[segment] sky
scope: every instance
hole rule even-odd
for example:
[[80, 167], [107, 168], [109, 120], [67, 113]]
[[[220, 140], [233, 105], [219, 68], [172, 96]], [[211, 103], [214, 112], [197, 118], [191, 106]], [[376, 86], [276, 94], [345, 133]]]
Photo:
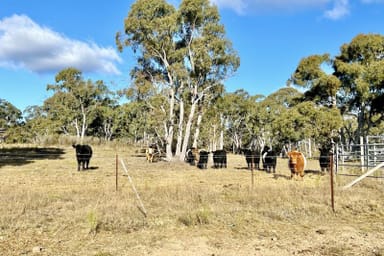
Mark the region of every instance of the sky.
[[[55, 84], [55, 74], [68, 67], [74, 67], [82, 71], [83, 78], [95, 81], [101, 79], [114, 91], [128, 87], [130, 83], [129, 73], [135, 62], [135, 57], [127, 49], [120, 54], [115, 44], [116, 32], [123, 31], [124, 21], [128, 14], [131, 6], [135, 1], [131, 0], [57, 0], [53, 1], [39, 0], [0, 0], [0, 99], [6, 100], [22, 111], [33, 105], [42, 106], [45, 100], [51, 96], [51, 92], [46, 90], [48, 84]], [[227, 91], [232, 92], [238, 89], [244, 89], [251, 95], [261, 94], [266, 96], [286, 86], [286, 82], [295, 70], [301, 59], [311, 55], [328, 53], [332, 56], [338, 56], [342, 45], [350, 42], [356, 35], [372, 33], [384, 35], [384, 0], [210, 0], [218, 7], [221, 17], [221, 22], [225, 27], [227, 39], [231, 41], [240, 58], [240, 68], [224, 82]], [[168, 0], [172, 5], [178, 6], [180, 0]]]

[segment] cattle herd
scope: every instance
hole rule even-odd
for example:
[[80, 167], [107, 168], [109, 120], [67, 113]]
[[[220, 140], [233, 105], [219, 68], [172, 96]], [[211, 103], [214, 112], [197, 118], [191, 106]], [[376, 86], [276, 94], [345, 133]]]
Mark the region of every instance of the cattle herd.
[[[240, 153], [244, 155], [248, 169], [264, 170], [268, 173], [276, 173], [276, 169], [278, 152], [267, 146], [266, 145], [262, 150], [246, 149], [241, 149]], [[210, 152], [203, 150], [199, 150], [196, 148], [189, 148], [186, 154], [185, 161], [190, 164], [196, 166], [201, 169], [206, 169], [208, 161], [209, 155], [211, 152], [213, 159], [213, 168], [227, 168], [227, 154], [225, 150], [218, 150]], [[291, 178], [303, 178], [305, 173], [306, 159], [303, 153], [294, 149], [286, 153], [285, 157], [288, 157], [288, 166], [291, 172]], [[329, 172], [330, 168], [330, 147], [323, 147], [319, 149], [320, 153], [319, 162], [321, 169], [321, 173]]]
[[[275, 173], [276, 171], [277, 157], [278, 153], [266, 145], [263, 150], [245, 149], [241, 149], [240, 153], [244, 155], [248, 169], [264, 170], [269, 173]], [[185, 161], [191, 165], [196, 166], [201, 169], [207, 169], [209, 156], [211, 154], [212, 156], [214, 168], [227, 168], [227, 152], [224, 150], [217, 150], [213, 151], [199, 150], [196, 148], [189, 148], [186, 153]], [[287, 152], [286, 156], [288, 157], [288, 166], [291, 172], [291, 178], [304, 176], [306, 163], [306, 159], [303, 153], [294, 149], [294, 150]], [[72, 145], [76, 152], [77, 168], [78, 171], [82, 170], [89, 169], [89, 163], [93, 152], [91, 146], [78, 144], [74, 144]], [[320, 153], [319, 162], [322, 173], [330, 171], [330, 147], [322, 146], [324, 147], [319, 148]], [[145, 150], [146, 156], [146, 160], [149, 162], [153, 162], [154, 158], [159, 155], [159, 151], [156, 145], [152, 144]]]
[[201, 169], [207, 169], [208, 160], [209, 158], [209, 154], [211, 153], [213, 158], [214, 168], [227, 168], [227, 154], [225, 150], [218, 150], [209, 152], [205, 150], [199, 150], [195, 148], [191, 148], [187, 150], [185, 159], [188, 164], [195, 165]]

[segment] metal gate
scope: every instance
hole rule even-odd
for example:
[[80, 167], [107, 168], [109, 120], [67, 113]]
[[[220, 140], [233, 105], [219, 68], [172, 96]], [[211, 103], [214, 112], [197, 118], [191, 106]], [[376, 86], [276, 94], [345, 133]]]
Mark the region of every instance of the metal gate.
[[368, 136], [364, 138], [362, 136], [360, 139], [360, 144], [345, 145], [337, 144], [335, 150], [335, 157], [336, 173], [341, 174], [354, 174], [363, 173], [372, 168], [383, 162], [384, 162], [384, 136]]
[[374, 167], [383, 162], [384, 162], [384, 136], [367, 136], [366, 141], [366, 154], [365, 160], [367, 168], [368, 167]]

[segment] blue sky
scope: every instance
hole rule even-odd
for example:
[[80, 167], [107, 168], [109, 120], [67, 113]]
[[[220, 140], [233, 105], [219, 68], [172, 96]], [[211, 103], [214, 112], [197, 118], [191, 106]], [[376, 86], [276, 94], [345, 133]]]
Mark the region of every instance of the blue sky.
[[[103, 79], [112, 91], [130, 86], [129, 71], [134, 63], [134, 57], [127, 51], [120, 53], [115, 48], [115, 32], [123, 30], [123, 22], [129, 11], [130, 7], [134, 1], [130, 0], [97, 1], [83, 0], [48, 1], [44, 0], [0, 0], [0, 98], [8, 101], [21, 110], [32, 105], [41, 105], [51, 95], [46, 89], [47, 84], [53, 84], [55, 75], [61, 70], [71, 65], [82, 71], [85, 79]], [[231, 41], [241, 60], [241, 65], [236, 74], [225, 82], [226, 90], [231, 92], [237, 89], [244, 89], [252, 95], [259, 94], [268, 95], [285, 86], [286, 81], [294, 71], [301, 59], [312, 54], [330, 53], [332, 57], [338, 55], [341, 44], [348, 43], [359, 33], [375, 33], [384, 34], [384, 0], [227, 0], [210, 0], [219, 7], [222, 22], [226, 29], [227, 38]], [[167, 1], [177, 6], [178, 0]]]

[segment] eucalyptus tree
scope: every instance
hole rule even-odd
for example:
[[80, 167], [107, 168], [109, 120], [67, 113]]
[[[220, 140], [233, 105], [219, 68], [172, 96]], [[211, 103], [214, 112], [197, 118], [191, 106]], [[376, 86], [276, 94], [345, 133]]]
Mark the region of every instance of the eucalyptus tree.
[[336, 97], [341, 85], [340, 81], [335, 75], [331, 73], [332, 68], [331, 66], [333, 62], [329, 54], [325, 54], [321, 55], [312, 55], [308, 57], [303, 58], [300, 62], [298, 66], [292, 76], [289, 82], [306, 89], [304, 96], [306, 100], [315, 102], [320, 105], [323, 105], [332, 107], [336, 107], [337, 101]]
[[[11, 103], [6, 100], [2, 99], [0, 99], [0, 129], [4, 130], [5, 128], [7, 137], [6, 135], [8, 141], [22, 142], [23, 136], [23, 132], [24, 132], [21, 126], [23, 125], [23, 121], [22, 112]], [[0, 138], [2, 141], [3, 139], [4, 138]]]
[[119, 111], [120, 107], [116, 103], [116, 102], [110, 99], [106, 99], [97, 106], [93, 112], [91, 117], [92, 121], [89, 125], [88, 129], [90, 134], [97, 137], [102, 138], [106, 141], [110, 141], [118, 135], [116, 133], [119, 129], [119, 124], [118, 119]]
[[[214, 96], [217, 96], [216, 91], [222, 89], [222, 82], [236, 71], [240, 63], [240, 60], [231, 43], [225, 36], [225, 28], [220, 22], [220, 16], [217, 7], [210, 4], [210, 0], [185, 0], [181, 3], [178, 15], [179, 34], [177, 35], [181, 38], [181, 42], [186, 51], [186, 57], [185, 68], [189, 76], [187, 83], [187, 88], [190, 93], [190, 104], [191, 108], [186, 125], [181, 155], [183, 157], [186, 151], [192, 123], [196, 109], [199, 105], [202, 108], [203, 99], [208, 100]], [[201, 120], [203, 112], [199, 110], [197, 120]]]
[[[166, 143], [166, 152], [168, 160], [172, 159], [172, 147], [174, 139], [176, 121], [178, 124], [178, 128], [176, 148], [176, 155], [183, 159], [190, 140], [192, 126], [196, 120], [202, 120], [203, 111], [196, 111], [199, 107], [204, 109], [204, 100], [208, 101], [217, 90], [222, 88], [222, 81], [236, 70], [239, 64], [239, 58], [232, 48], [231, 44], [225, 37], [224, 27], [219, 22], [220, 18], [217, 8], [210, 4], [209, 0], [186, 0], [182, 1], [178, 10], [163, 0], [138, 0], [132, 6], [127, 18], [125, 19], [124, 36], [117, 32], [117, 45], [121, 51], [125, 47], [131, 47], [137, 55], [137, 69], [144, 75], [145, 79], [158, 88], [157, 93], [165, 95], [166, 103], [162, 103], [162, 109], [166, 111], [166, 118], [163, 119], [164, 136]], [[186, 122], [183, 117], [187, 116]], [[189, 111], [185, 115], [185, 110]]]
[[[290, 81], [297, 85], [305, 87], [308, 90], [305, 92], [306, 100], [310, 100], [315, 102], [320, 106], [338, 107], [344, 118], [344, 125], [339, 131], [343, 141], [353, 141], [358, 143], [360, 136], [365, 136], [373, 132], [378, 132], [375, 127], [381, 126], [384, 120], [383, 110], [384, 90], [384, 36], [377, 34], [361, 34], [354, 37], [350, 43], [343, 44], [340, 48], [340, 53], [336, 57], [332, 58], [327, 54], [310, 56], [303, 59], [299, 64]], [[328, 73], [324, 68], [326, 64], [329, 68]], [[349, 138], [344, 138], [344, 136], [349, 136]], [[358, 125], [355, 127], [354, 122]]]
[[342, 82], [342, 89], [339, 97], [343, 110], [347, 111], [349, 115], [355, 115], [358, 123], [357, 129], [354, 137], [356, 142], [360, 136], [364, 136], [369, 135], [372, 129], [381, 125], [384, 119], [384, 107], [383, 103], [384, 97], [384, 36], [377, 34], [359, 34], [349, 43], [341, 46], [339, 55], [335, 57], [334, 66], [335, 74]]
[[257, 103], [252, 116], [251, 117], [251, 123], [249, 126], [252, 132], [252, 136], [254, 140], [256, 140], [258, 145], [262, 148], [267, 145], [271, 147], [275, 145], [280, 144], [284, 141], [281, 137], [276, 128], [276, 124], [278, 126], [283, 125], [280, 121], [276, 121], [297, 103], [297, 99], [303, 95], [299, 91], [294, 88], [290, 87], [284, 87], [264, 98], [258, 96], [259, 101]]
[[28, 131], [28, 139], [36, 143], [40, 143], [48, 137], [48, 136], [56, 134], [58, 132], [60, 125], [56, 120], [49, 119], [46, 112], [42, 106], [32, 105], [34, 106], [29, 106], [25, 109], [23, 113], [25, 121], [26, 122], [25, 127]]
[[220, 111], [223, 115], [224, 121], [226, 127], [226, 131], [228, 134], [233, 146], [233, 150], [237, 151], [243, 146], [244, 138], [246, 141], [250, 141], [249, 135], [246, 122], [249, 120], [249, 115], [253, 113], [249, 110], [251, 110], [253, 106], [253, 100], [249, 93], [242, 89], [240, 89], [232, 93], [228, 93], [224, 94], [223, 99], [221, 104], [222, 110]]
[[6, 100], [2, 99], [0, 99], [0, 128], [6, 128], [14, 126], [18, 124], [22, 121], [22, 112], [11, 103]]
[[163, 0], [138, 0], [132, 5], [127, 17], [124, 22], [124, 29], [125, 37], [119, 31], [116, 36], [116, 42], [120, 52], [125, 47], [132, 47], [134, 53], [137, 54], [137, 69], [142, 70], [140, 78], [145, 78], [139, 81], [147, 81], [146, 85], [150, 83], [160, 88], [165, 87], [164, 94], [166, 95], [168, 108], [163, 110], [168, 112], [166, 117], [163, 121], [163, 125], [165, 129], [164, 137], [166, 141], [166, 153], [169, 160], [173, 157], [171, 149], [174, 131], [175, 119], [175, 105], [176, 95], [179, 88], [180, 84], [175, 81], [177, 76], [177, 70], [176, 66], [182, 61], [175, 39], [176, 31], [176, 12], [174, 7]]
[[340, 112], [337, 108], [330, 108], [318, 105], [311, 101], [304, 101], [289, 108], [276, 118], [273, 124], [274, 133], [278, 135], [279, 140], [288, 143], [296, 143], [308, 139], [314, 139], [316, 143], [321, 144], [329, 143], [332, 138], [337, 138], [339, 130], [343, 121]]
[[97, 107], [101, 105], [109, 95], [109, 91], [106, 85], [101, 81], [92, 82], [91, 80], [85, 81], [82, 77], [82, 72], [74, 68], [66, 68], [59, 72], [55, 77], [55, 84], [51, 84], [47, 85], [47, 90], [51, 90], [54, 94], [44, 102], [44, 108], [47, 113], [47, 117], [52, 120], [56, 120], [60, 123], [62, 132], [68, 134], [74, 129], [76, 136], [82, 141], [87, 132], [88, 127], [93, 121]]

